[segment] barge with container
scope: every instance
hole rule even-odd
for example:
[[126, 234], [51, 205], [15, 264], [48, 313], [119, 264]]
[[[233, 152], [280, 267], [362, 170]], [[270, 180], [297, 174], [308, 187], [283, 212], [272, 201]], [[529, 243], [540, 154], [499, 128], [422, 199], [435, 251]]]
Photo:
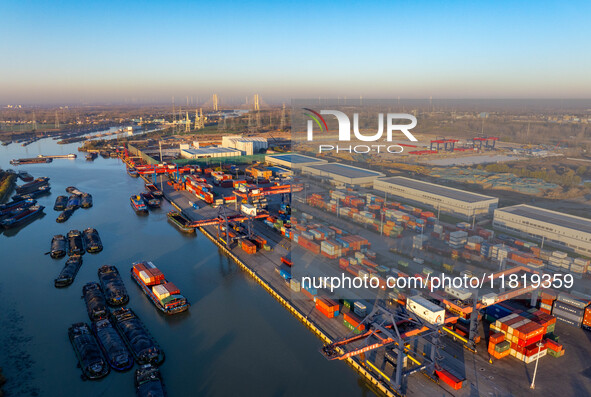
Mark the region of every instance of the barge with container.
[[148, 210], [146, 205], [140, 195], [134, 195], [130, 197], [130, 202], [131, 206], [136, 213], [137, 214], [147, 214]]
[[144, 293], [161, 312], [168, 314], [174, 314], [182, 312], [188, 309], [190, 305], [185, 297], [180, 294], [180, 290], [172, 283], [166, 280], [163, 273], [151, 262], [141, 262], [139, 263], [134, 263], [131, 270], [131, 275], [141, 289]]

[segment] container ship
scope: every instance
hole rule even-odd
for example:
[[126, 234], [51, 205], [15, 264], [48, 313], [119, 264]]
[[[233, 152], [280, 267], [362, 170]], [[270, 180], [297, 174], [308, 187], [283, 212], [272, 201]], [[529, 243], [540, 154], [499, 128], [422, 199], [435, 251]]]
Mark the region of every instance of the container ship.
[[180, 294], [180, 290], [172, 283], [166, 280], [163, 273], [151, 262], [143, 262], [139, 263], [134, 263], [131, 270], [131, 276], [142, 289], [145, 294], [154, 304], [159, 310], [167, 314], [174, 314], [182, 312], [188, 309], [190, 305], [185, 297]]
[[10, 228], [18, 226], [22, 224], [43, 214], [44, 206], [34, 205], [22, 211], [19, 211], [18, 214], [3, 220], [0, 223], [4, 228]]
[[172, 223], [180, 230], [187, 233], [195, 233], [195, 228], [190, 226], [192, 222], [181, 214], [182, 213], [172, 211], [167, 214], [168, 219]]
[[143, 201], [143, 199], [138, 195], [134, 195], [130, 197], [130, 201], [131, 205], [135, 212], [139, 214], [143, 213], [147, 214], [149, 212], [148, 211], [147, 207]]

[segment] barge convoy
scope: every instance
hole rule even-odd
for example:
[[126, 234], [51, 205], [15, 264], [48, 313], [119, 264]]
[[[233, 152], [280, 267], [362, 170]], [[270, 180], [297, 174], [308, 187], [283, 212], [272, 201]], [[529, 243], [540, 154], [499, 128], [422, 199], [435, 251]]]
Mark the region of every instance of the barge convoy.
[[131, 276], [141, 288], [144, 293], [161, 312], [168, 314], [174, 314], [182, 312], [188, 309], [190, 305], [185, 297], [180, 294], [180, 290], [172, 283], [166, 280], [163, 273], [151, 262], [141, 262], [139, 263], [134, 263], [131, 270]]
[[97, 342], [89, 326], [85, 323], [74, 323], [68, 330], [68, 335], [74, 350], [84, 377], [88, 379], [94, 380], [102, 378], [108, 375], [110, 371], [109, 367]]
[[125, 307], [115, 310], [112, 314], [112, 320], [120, 334], [123, 338], [137, 363], [141, 365], [148, 364], [160, 365], [164, 361], [165, 357], [164, 353], [150, 334], [143, 323], [135, 313], [130, 309]]
[[129, 296], [116, 266], [104, 265], [98, 269], [98, 277], [108, 305], [113, 306], [123, 306], [129, 302]]

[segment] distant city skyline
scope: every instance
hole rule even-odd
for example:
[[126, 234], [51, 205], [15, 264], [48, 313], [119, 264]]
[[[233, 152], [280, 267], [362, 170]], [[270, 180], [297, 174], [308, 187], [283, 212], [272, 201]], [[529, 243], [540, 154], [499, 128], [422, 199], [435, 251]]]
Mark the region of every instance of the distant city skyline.
[[449, 98], [591, 98], [591, 54], [588, 50], [590, 3], [585, 1], [520, 3], [500, 1], [493, 4], [431, 1], [354, 3], [302, 2], [177, 2], [140, 1], [90, 3], [26, 1], [0, 4], [0, 54], [0, 103], [46, 104], [69, 103], [167, 103], [174, 96], [178, 104], [185, 105], [187, 96], [203, 102], [215, 92], [224, 101], [239, 101], [258, 92], [268, 103], [278, 103], [296, 97]]

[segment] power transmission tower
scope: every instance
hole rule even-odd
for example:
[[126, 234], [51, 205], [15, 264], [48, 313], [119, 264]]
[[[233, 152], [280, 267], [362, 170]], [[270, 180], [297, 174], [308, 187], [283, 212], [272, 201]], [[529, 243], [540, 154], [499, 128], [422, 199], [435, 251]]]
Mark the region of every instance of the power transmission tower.
[[55, 116], [55, 128], [58, 129], [60, 128], [59, 118], [58, 116], [58, 112], [56, 109]]
[[185, 132], [190, 132], [190, 123], [191, 125], [188, 113], [188, 110], [186, 113], [185, 128]]
[[35, 111], [33, 111], [33, 131], [36, 131], [37, 129], [37, 125]]

